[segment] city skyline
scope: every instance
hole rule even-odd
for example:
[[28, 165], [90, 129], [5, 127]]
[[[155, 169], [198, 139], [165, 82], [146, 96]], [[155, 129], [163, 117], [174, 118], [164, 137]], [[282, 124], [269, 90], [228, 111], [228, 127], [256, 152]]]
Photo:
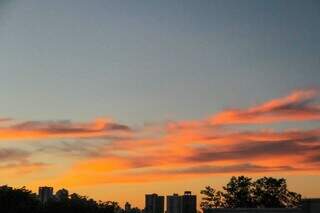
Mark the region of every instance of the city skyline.
[[289, 188], [302, 194], [306, 197], [320, 197], [320, 176], [320, 15], [320, 3], [314, 0], [301, 1], [297, 0], [227, 1], [220, 0], [186, 1], [166, 0], [152, 2], [145, 0], [137, 2], [130, 1], [72, 0], [68, 1], [30, 0], [2, 0], [0, 5], [0, 94], [0, 168], [1, 184], [26, 186], [36, 192], [41, 185], [49, 185], [55, 188], [67, 188], [71, 191], [87, 195], [98, 200], [115, 199], [123, 206], [126, 201], [143, 208], [145, 194], [183, 194], [187, 189], [199, 197], [200, 190], [209, 184], [219, 188], [225, 184], [230, 176], [249, 175], [255, 178], [266, 176], [283, 177], [288, 180]]
[[[191, 191], [185, 191], [184, 194], [180, 195], [177, 192], [172, 195], [159, 195], [156, 193], [149, 194], [145, 194], [145, 202], [143, 210], [146, 213], [196, 213], [197, 211], [197, 196], [193, 195]], [[39, 200], [43, 205], [49, 202], [54, 201], [64, 201], [70, 199], [70, 195], [72, 197], [68, 190], [63, 188], [55, 191], [53, 187], [47, 186], [38, 186], [38, 192], [37, 196]], [[122, 208], [126, 212], [131, 211], [132, 207], [135, 208], [135, 205], [126, 201]], [[14, 189], [11, 186], [10, 189]], [[118, 202], [116, 201], [111, 201], [112, 202]]]
[[[16, 188], [6, 185], [0, 185], [1, 205], [0, 210], [14, 212], [37, 212], [41, 213], [52, 212], [79, 212], [132, 213], [193, 213], [200, 212], [197, 208], [197, 197], [190, 191], [185, 191], [183, 195], [174, 194], [166, 196], [166, 204], [164, 201], [164, 196], [154, 193], [145, 195], [145, 206], [143, 210], [136, 207], [132, 207], [130, 203], [126, 202], [124, 207], [119, 206], [118, 202], [109, 200], [107, 201], [97, 201], [89, 197], [75, 193], [71, 193], [66, 189], [60, 189], [54, 193], [53, 187], [45, 186], [40, 186], [37, 194], [24, 187]], [[200, 206], [202, 212], [207, 213], [254, 212], [266, 212], [309, 213], [318, 213], [320, 206], [320, 198], [305, 199], [298, 193], [290, 191], [287, 187], [286, 180], [282, 178], [264, 177], [253, 181], [251, 177], [239, 176], [237, 177], [233, 176], [228, 184], [223, 188], [224, 192], [215, 189], [210, 186], [206, 186], [204, 190], [200, 190], [202, 195]]]
[[[0, 186], [2, 195], [12, 193], [20, 193], [29, 194], [29, 199], [33, 199], [45, 208], [49, 207], [53, 205], [57, 205], [61, 207], [70, 204], [70, 206], [79, 204], [80, 200], [90, 202], [95, 205], [103, 204], [108, 205], [112, 205], [117, 209], [114, 209], [116, 213], [130, 212], [155, 213], [196, 213], [200, 209], [204, 212], [211, 211], [218, 208], [223, 211], [237, 208], [262, 209], [267, 208], [275, 210], [280, 208], [284, 208], [291, 213], [292, 208], [299, 213], [301, 210], [313, 213], [319, 206], [320, 202], [320, 198], [305, 198], [300, 194], [289, 190], [285, 179], [281, 178], [265, 177], [255, 180], [249, 177], [241, 176], [237, 177], [233, 176], [227, 185], [223, 187], [224, 192], [213, 188], [207, 185], [201, 192], [200, 202], [197, 201], [197, 196], [190, 191], [186, 191], [181, 195], [174, 193], [170, 195], [158, 195], [157, 193], [145, 194], [144, 208], [140, 209], [127, 201], [121, 206], [117, 201], [113, 200], [102, 201], [102, 200], [97, 201], [85, 195], [81, 195], [77, 193], [70, 193], [67, 189], [63, 188], [55, 191], [53, 187], [49, 186], [38, 186], [38, 194], [29, 191], [26, 187], [18, 188], [14, 188], [6, 185]], [[10, 199], [16, 199], [11, 194]], [[314, 210], [309, 210], [313, 206]], [[306, 205], [312, 205], [307, 208]]]
[[[249, 125], [259, 123], [272, 123], [294, 120], [300, 122], [318, 120], [320, 115], [316, 105], [312, 106], [312, 102], [317, 96], [317, 90], [298, 90], [287, 96], [269, 101], [247, 109], [221, 112], [207, 119], [195, 121], [169, 122], [166, 126], [168, 132], [163, 137], [147, 141], [132, 138], [124, 139], [135, 131], [121, 124], [99, 120], [92, 123], [50, 122], [40, 122], [30, 121], [13, 124], [7, 127], [4, 126], [15, 121], [4, 119], [0, 135], [0, 140], [35, 140], [69, 138], [78, 137], [80, 141], [75, 148], [67, 143], [60, 143], [61, 147], [38, 147], [39, 151], [45, 150], [56, 149], [61, 153], [75, 152], [74, 155], [84, 155], [89, 157], [89, 161], [78, 164], [71, 173], [59, 180], [48, 180], [33, 181], [32, 188], [46, 181], [51, 185], [68, 188], [97, 185], [120, 185], [131, 186], [133, 191], [140, 184], [160, 185], [173, 185], [179, 182], [179, 178], [184, 177], [186, 185], [192, 190], [196, 191], [192, 183], [195, 179], [203, 181], [203, 176], [207, 176], [206, 182], [201, 182], [200, 188], [207, 184], [211, 184], [210, 180], [223, 179], [224, 175], [249, 173], [259, 177], [265, 174], [292, 174], [287, 177], [293, 183], [291, 187], [295, 188], [294, 179], [310, 172], [310, 180], [318, 173], [317, 161], [319, 129], [293, 130], [278, 132], [267, 130], [252, 131], [244, 130], [235, 132], [218, 129], [223, 125]], [[164, 153], [165, 163], [158, 160], [144, 163], [145, 153], [149, 149], [175, 150], [170, 146], [183, 146], [179, 141], [184, 140], [185, 145], [194, 144], [195, 139], [201, 141], [202, 146], [209, 146], [211, 139], [215, 141], [214, 151], [200, 149], [196, 147], [192, 150], [184, 148], [194, 153], [187, 158], [188, 155], [177, 157], [180, 150], [176, 149], [177, 153]], [[42, 170], [50, 166], [36, 162], [20, 162], [20, 160], [28, 160], [30, 153], [21, 149], [2, 149], [2, 158], [21, 163], [13, 165], [26, 174]], [[102, 147], [116, 151], [125, 151], [134, 148], [129, 145], [135, 145], [135, 149], [142, 149], [141, 156], [127, 158], [122, 156], [113, 156], [112, 158], [98, 154], [100, 148]], [[97, 139], [113, 137], [110, 133], [118, 133], [124, 138], [116, 139], [116, 143], [107, 143], [92, 150], [81, 147], [88, 139], [93, 138]], [[126, 173], [109, 177], [105, 176], [102, 182], [95, 176], [102, 172], [110, 173], [114, 171], [147, 168], [151, 166], [160, 170], [153, 169], [149, 172], [139, 172], [135, 174]], [[318, 197], [318, 189], [313, 186], [314, 194], [306, 192], [308, 184], [296, 189], [307, 197]], [[161, 166], [168, 165], [170, 158], [175, 161], [175, 165], [180, 167], [164, 170]], [[260, 164], [248, 163], [248, 159], [243, 156], [249, 157]], [[215, 162], [215, 166], [202, 165], [211, 161]], [[199, 163], [201, 166], [189, 166], [191, 162]], [[225, 142], [229, 143], [228, 147], [231, 151], [225, 151]], [[171, 177], [171, 183], [167, 183], [162, 180]], [[242, 141], [251, 140], [252, 144], [246, 145]], [[208, 129], [215, 129], [214, 134], [208, 133]], [[185, 191], [178, 188], [169, 192]], [[165, 140], [170, 140], [172, 144], [164, 144]], [[273, 162], [273, 166], [268, 165], [268, 159]], [[288, 165], [289, 157], [293, 165]], [[159, 144], [167, 146], [157, 148]], [[83, 176], [83, 172], [87, 172], [88, 176]], [[220, 144], [222, 151], [218, 152]], [[240, 144], [244, 149], [239, 149]], [[137, 202], [140, 207], [142, 203]]]

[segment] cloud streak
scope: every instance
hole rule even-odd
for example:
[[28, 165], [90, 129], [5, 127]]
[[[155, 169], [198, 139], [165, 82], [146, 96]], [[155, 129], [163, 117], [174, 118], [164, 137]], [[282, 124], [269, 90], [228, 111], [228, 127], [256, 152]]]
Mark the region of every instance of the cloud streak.
[[13, 139], [16, 140], [39, 139], [62, 138], [99, 138], [97, 137], [109, 138], [107, 137], [113, 138], [115, 134], [118, 137], [124, 136], [132, 131], [128, 126], [112, 122], [110, 119], [100, 118], [92, 122], [84, 123], [77, 123], [69, 121], [29, 121], [17, 123], [7, 126], [0, 127], [0, 140], [9, 140]]
[[113, 122], [107, 119], [98, 119], [92, 122], [79, 123], [68, 121], [30, 121], [11, 124], [0, 128], [0, 140], [11, 139], [58, 139], [62, 138], [65, 140], [46, 145], [38, 146], [38, 150], [52, 153], [64, 153], [66, 158], [73, 156], [79, 157], [70, 167], [55, 179], [54, 183], [62, 185], [94, 184], [128, 182], [143, 182], [179, 178], [187, 178], [220, 174], [262, 173], [275, 172], [301, 173], [311, 172], [315, 174], [320, 174], [319, 154], [320, 150], [320, 129], [316, 127], [312, 129], [268, 130], [256, 128], [241, 130], [233, 125], [264, 124], [269, 124], [281, 122], [299, 122], [316, 121], [320, 119], [320, 109], [316, 102], [317, 93], [313, 90], [297, 90], [287, 96], [269, 101], [246, 109], [226, 110], [204, 119], [189, 121], [181, 121], [169, 122], [155, 127], [149, 126], [134, 131], [129, 126]]
[[0, 149], [0, 161], [2, 162], [14, 160], [23, 160], [30, 156], [30, 153], [26, 151], [19, 149], [15, 149], [3, 148], [5, 149]]
[[37, 171], [41, 169], [43, 169], [49, 166], [48, 164], [41, 162], [31, 162], [30, 159], [32, 155], [32, 152], [26, 151], [21, 149], [13, 148], [2, 148], [4, 149], [0, 149], [0, 172], [4, 172], [6, 174], [12, 173], [16, 175], [23, 175]]
[[[254, 174], [273, 172], [302, 172], [311, 171], [315, 174], [320, 171], [320, 165], [315, 162], [318, 158], [317, 154], [320, 150], [320, 129], [314, 129], [305, 131], [301, 130], [278, 132], [253, 131], [249, 132], [221, 133], [215, 137], [208, 137], [206, 132], [202, 135], [197, 135], [204, 140], [195, 141], [191, 139], [185, 138], [183, 142], [176, 140], [175, 134], [181, 133], [171, 133], [158, 140], [146, 142], [133, 140], [125, 142], [120, 146], [109, 144], [102, 149], [99, 156], [81, 161], [74, 165], [71, 169], [62, 179], [63, 182], [67, 180], [71, 181], [70, 177], [80, 176], [83, 178], [76, 184], [92, 184], [126, 182], [144, 182], [162, 180], [170, 178], [187, 178], [196, 177], [204, 175], [223, 174], [231, 174], [256, 173]], [[312, 156], [313, 163], [309, 163]], [[87, 173], [91, 177], [86, 178]], [[92, 183], [92, 177], [94, 177], [94, 183]], [[68, 184], [74, 184], [69, 181]], [[153, 150], [149, 152], [146, 150]]]
[[289, 95], [285, 97], [269, 101], [257, 106], [242, 110], [240, 109], [233, 109], [224, 111], [210, 118], [210, 123], [214, 125], [246, 124], [256, 124], [271, 123], [289, 121], [301, 121], [320, 120], [320, 105], [314, 104], [317, 93], [315, 90], [298, 90], [293, 92]]

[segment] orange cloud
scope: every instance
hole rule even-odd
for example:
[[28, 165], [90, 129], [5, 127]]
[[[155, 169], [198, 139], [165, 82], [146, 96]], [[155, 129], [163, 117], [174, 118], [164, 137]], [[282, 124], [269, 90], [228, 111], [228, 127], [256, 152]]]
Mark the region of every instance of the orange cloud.
[[[308, 171], [319, 172], [320, 166], [319, 156], [320, 148], [320, 129], [280, 131], [267, 130], [250, 130], [242, 131], [222, 128], [221, 125], [232, 124], [242, 124], [269, 123], [285, 121], [307, 121], [320, 119], [320, 107], [314, 103], [316, 95], [315, 90], [299, 90], [285, 97], [269, 101], [263, 104], [243, 110], [235, 110], [222, 112], [208, 119], [189, 121], [170, 122], [163, 127], [160, 135], [156, 132], [154, 137], [150, 134], [146, 137], [140, 138], [136, 135], [133, 139], [114, 141], [100, 149], [99, 157], [81, 161], [72, 168], [65, 177], [78, 174], [97, 174], [95, 180], [99, 183], [149, 181], [160, 180], [164, 178], [191, 177], [214, 174], [232, 174], [244, 172], [249, 173], [280, 172], [304, 172]], [[83, 178], [83, 183], [90, 183]]]
[[297, 90], [288, 96], [278, 99], [272, 100], [257, 106], [247, 109], [242, 110], [236, 109], [224, 111], [213, 116], [209, 120], [212, 125], [244, 124], [251, 124], [270, 123], [288, 121], [301, 121], [316, 120], [320, 120], [320, 105], [313, 104], [314, 101], [317, 94], [315, 90]]
[[[55, 179], [55, 183], [71, 185], [134, 182], [143, 182], [159, 180], [197, 177], [205, 175], [252, 173], [278, 172], [280, 173], [311, 172], [319, 174], [320, 168], [320, 128], [305, 130], [300, 129], [279, 131], [254, 129], [250, 130], [237, 130], [223, 127], [227, 124], [239, 124], [271, 123], [286, 121], [307, 121], [320, 119], [320, 110], [318, 105], [314, 104], [316, 92], [312, 90], [296, 91], [286, 97], [269, 101], [263, 104], [243, 110], [224, 111], [207, 119], [171, 122], [156, 128], [147, 127], [133, 133], [130, 128], [124, 125], [114, 123], [108, 120], [99, 120], [89, 123], [53, 122], [26, 122], [0, 128], [0, 139], [45, 138], [100, 138], [117, 137], [119, 140], [113, 140], [106, 143], [99, 143], [98, 148], [94, 149], [95, 143], [78, 143], [76, 149], [71, 143], [64, 143], [62, 148], [53, 150], [65, 152], [66, 157], [70, 157], [70, 150], [77, 150], [84, 154], [69, 169]], [[133, 134], [128, 138], [122, 137], [129, 134]]]
[[6, 178], [7, 177], [15, 177], [28, 174], [45, 168], [49, 165], [41, 162], [31, 162], [30, 159], [32, 153], [25, 150], [20, 149], [16, 148], [3, 148], [1, 149], [0, 150], [0, 173], [4, 173]]
[[95, 138], [99, 137], [104, 138], [108, 138], [124, 136], [128, 135], [131, 131], [129, 127], [124, 125], [115, 123], [108, 119], [103, 118], [99, 118], [92, 122], [86, 123], [76, 123], [68, 121], [30, 121], [13, 124], [14, 125], [0, 127], [0, 140], [12, 140], [10, 139], [18, 140], [35, 139], [58, 138]]
[[25, 161], [26, 162], [21, 162], [5, 164], [6, 165], [0, 165], [0, 171], [5, 172], [6, 175], [9, 175], [13, 177], [17, 177], [17, 176], [21, 177], [21, 175], [24, 175], [38, 171], [43, 170], [49, 167], [49, 165], [44, 163], [37, 162], [33, 162]]
[[287, 172], [301, 172], [312, 171], [317, 174], [320, 170], [320, 163], [318, 154], [320, 150], [320, 129], [312, 130], [300, 130], [280, 132], [265, 131], [227, 132], [225, 134], [221, 131], [218, 136], [213, 133], [209, 138], [206, 132], [202, 136], [199, 130], [195, 130], [199, 133], [198, 137], [203, 139], [195, 142], [192, 138], [184, 138], [183, 143], [175, 138], [176, 132], [171, 132], [170, 135], [164, 135], [162, 138], [155, 140], [153, 144], [150, 138], [148, 142], [139, 140], [124, 141], [120, 146], [117, 147], [118, 141], [107, 145], [101, 150], [101, 154], [98, 158], [85, 159], [80, 161], [69, 170], [59, 181], [71, 180], [71, 177], [79, 176], [83, 177], [74, 184], [91, 184], [112, 183], [135, 182], [144, 182], [162, 180], [175, 178], [191, 178], [205, 175], [250, 173]]

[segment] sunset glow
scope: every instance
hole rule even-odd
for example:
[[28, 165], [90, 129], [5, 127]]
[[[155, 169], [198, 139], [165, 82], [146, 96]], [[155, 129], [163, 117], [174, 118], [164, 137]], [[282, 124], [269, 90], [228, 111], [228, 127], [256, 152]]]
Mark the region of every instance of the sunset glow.
[[306, 197], [320, 197], [320, 63], [320, 30], [319, 2], [307, 1], [304, 5], [296, 1], [219, 1], [159, 1], [152, 3], [148, 1], [121, 3], [117, 1], [46, 1], [30, 0], [25, 1], [0, 1], [0, 98], [0, 173], [2, 185], [26, 186], [37, 192], [38, 186], [48, 185], [58, 189], [64, 187], [96, 199], [119, 201], [122, 206], [127, 200], [142, 209], [145, 193], [174, 194], [189, 190], [200, 197], [200, 189], [210, 184], [219, 189], [232, 175], [246, 175], [254, 177], [273, 176], [286, 178], [290, 187]]

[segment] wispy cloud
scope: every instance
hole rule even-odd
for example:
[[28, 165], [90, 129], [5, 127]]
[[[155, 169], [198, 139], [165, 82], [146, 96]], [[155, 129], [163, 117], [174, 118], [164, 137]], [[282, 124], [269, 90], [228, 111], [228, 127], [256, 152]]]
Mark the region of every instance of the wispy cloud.
[[[277, 134], [279, 138], [286, 138], [284, 139], [270, 140], [266, 134], [259, 135], [259, 133], [255, 132], [257, 139], [258, 137], [261, 139], [257, 140], [250, 139], [250, 135], [246, 140], [238, 139], [234, 140], [235, 144], [230, 145], [223, 148], [226, 150], [220, 150], [214, 145], [209, 145], [202, 148], [198, 148], [190, 157], [186, 158], [191, 161], [203, 161], [205, 162], [212, 161], [240, 160], [244, 159], [247, 161], [252, 159], [280, 157], [280, 158], [284, 156], [289, 157], [289, 156], [293, 157], [297, 156], [299, 157], [302, 155], [315, 152], [316, 153], [320, 151], [320, 133], [319, 129], [312, 131], [298, 131], [294, 132], [284, 133]], [[296, 137], [295, 134], [300, 134], [300, 136]], [[261, 140], [264, 136], [265, 140]]]
[[9, 174], [14, 174], [14, 176], [20, 175], [19, 176], [21, 177], [22, 174], [23, 176], [30, 173], [37, 172], [40, 170], [41, 170], [45, 169], [49, 167], [49, 164], [38, 162], [21, 161], [21, 162], [10, 163], [4, 164], [0, 164], [0, 171], [5, 171], [6, 174], [11, 173]]
[[269, 101], [257, 106], [252, 107], [247, 109], [232, 109], [224, 111], [215, 115], [210, 118], [210, 123], [214, 125], [242, 124], [248, 124], [271, 123], [287, 121], [301, 121], [316, 120], [320, 120], [320, 105], [314, 103], [317, 93], [315, 90], [298, 90], [285, 97]]
[[0, 149], [0, 161], [2, 162], [15, 160], [23, 160], [30, 156], [30, 153], [26, 151], [20, 149], [6, 148], [2, 148], [4, 149]]
[[33, 139], [60, 138], [95, 138], [99, 137], [108, 138], [108, 137], [112, 138], [115, 136], [120, 137], [130, 133], [132, 131], [128, 126], [116, 123], [108, 119], [103, 118], [99, 118], [92, 122], [84, 123], [79, 123], [68, 121], [32, 121], [20, 122], [5, 126], [0, 127], [0, 140], [8, 140], [12, 139], [19, 140]]
[[73, 157], [71, 156], [80, 157], [89, 157], [93, 156], [97, 157], [101, 155], [101, 148], [102, 148], [108, 143], [106, 143], [99, 141], [96, 143], [90, 140], [84, 140], [86, 141], [79, 140], [75, 140], [77, 141], [61, 141], [55, 142], [48, 144], [40, 143], [36, 145], [36, 152], [48, 153], [57, 154], [61, 154], [64, 156]]
[[[62, 177], [61, 181], [68, 184], [93, 184], [123, 182], [142, 182], [181, 178], [189, 178], [197, 176], [217, 174], [227, 174], [256, 173], [254, 174], [273, 172], [302, 172], [311, 171], [316, 175], [320, 170], [320, 166], [317, 162], [320, 149], [320, 129], [308, 130], [299, 130], [279, 132], [269, 131], [223, 132], [214, 131], [210, 133], [196, 129], [188, 130], [190, 135], [195, 135], [189, 138], [180, 136], [180, 131], [167, 133], [161, 138], [145, 140], [115, 141], [114, 144], [109, 144], [100, 149], [100, 155], [96, 157], [92, 157], [78, 162]], [[71, 177], [80, 176], [83, 177], [75, 182], [69, 182]], [[91, 177], [95, 177], [93, 182]]]
[[288, 171], [295, 171], [299, 169], [291, 166], [264, 166], [256, 165], [248, 163], [243, 163], [245, 164], [236, 164], [232, 165], [220, 166], [205, 165], [179, 169], [175, 169], [170, 171], [170, 173], [177, 174], [208, 174], [235, 173], [244, 173], [242, 172], [249, 173], [273, 172]]
[[41, 162], [31, 162], [30, 159], [32, 155], [32, 152], [31, 152], [16, 148], [2, 148], [4, 149], [0, 149], [0, 172], [5, 172], [6, 174], [11, 173], [13, 173], [17, 175], [23, 175], [48, 167], [48, 164]]
[[10, 121], [12, 121], [12, 119], [10, 118], [0, 118], [0, 124], [3, 123]]
[[[320, 128], [285, 130], [267, 130], [255, 128], [243, 130], [238, 128], [234, 129], [233, 124], [240, 125], [281, 122], [312, 121], [320, 119], [319, 105], [316, 104], [316, 90], [298, 90], [285, 97], [268, 101], [260, 105], [241, 110], [223, 111], [207, 118], [190, 121], [174, 121], [159, 125], [154, 128], [149, 126], [133, 131], [128, 126], [115, 123], [109, 120], [98, 120], [87, 123], [76, 123], [68, 121], [51, 122], [43, 122], [33, 121], [17, 123], [0, 129], [0, 139], [5, 139], [6, 133], [11, 130], [19, 135], [7, 137], [11, 139], [34, 138], [46, 139], [51, 138], [65, 138], [64, 142], [56, 141], [52, 144], [39, 146], [43, 152], [58, 153], [66, 153], [66, 158], [73, 155], [80, 156], [74, 164], [55, 179], [55, 183], [71, 184], [93, 184], [123, 182], [140, 182], [160, 180], [171, 178], [185, 178], [205, 175], [220, 174], [227, 174], [281, 172], [310, 172], [319, 173]], [[109, 138], [116, 138], [116, 140], [105, 140]], [[94, 142], [99, 138], [99, 143]], [[224, 125], [230, 125], [227, 129]], [[84, 138], [92, 140], [81, 140]]]

